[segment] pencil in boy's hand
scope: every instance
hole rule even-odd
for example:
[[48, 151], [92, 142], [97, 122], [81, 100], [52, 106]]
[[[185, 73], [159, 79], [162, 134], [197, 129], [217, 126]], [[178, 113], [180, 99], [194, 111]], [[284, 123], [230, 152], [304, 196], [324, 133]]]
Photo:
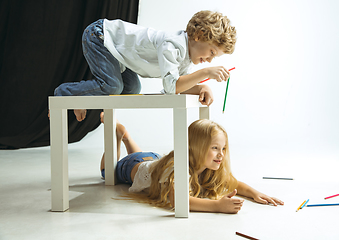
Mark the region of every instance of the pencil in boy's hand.
[[228, 89], [230, 78], [230, 76], [227, 81], [227, 84], [225, 94], [224, 101], [223, 110], [223, 114], [225, 110], [225, 108], [227, 95]]
[[202, 83], [207, 81], [211, 79], [209, 78], [206, 79], [201, 81], [198, 83]]
[[[206, 79], [201, 81], [198, 83], [202, 83], [207, 81], [211, 79], [209, 78]], [[228, 70], [229, 71], [234, 70], [236, 68], [234, 67]]]

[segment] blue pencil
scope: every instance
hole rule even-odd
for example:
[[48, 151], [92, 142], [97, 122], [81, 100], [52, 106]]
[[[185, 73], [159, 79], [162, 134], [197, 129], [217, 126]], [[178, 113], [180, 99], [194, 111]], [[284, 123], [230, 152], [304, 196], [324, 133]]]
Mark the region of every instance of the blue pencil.
[[301, 208], [305, 207], [305, 205], [309, 202], [309, 198], [301, 207], [300, 209], [303, 209]]
[[306, 205], [306, 207], [310, 207], [325, 206], [339, 206], [339, 203], [334, 203], [336, 204], [320, 204]]

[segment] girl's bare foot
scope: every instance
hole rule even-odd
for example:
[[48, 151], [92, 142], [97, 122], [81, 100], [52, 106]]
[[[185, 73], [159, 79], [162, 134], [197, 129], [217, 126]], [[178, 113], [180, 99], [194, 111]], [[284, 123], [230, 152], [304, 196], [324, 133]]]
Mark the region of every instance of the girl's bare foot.
[[[122, 140], [126, 146], [127, 151], [131, 151], [129, 149], [131, 148], [129, 143], [130, 135], [127, 131], [125, 127], [117, 120], [116, 121], [116, 129], [117, 147], [117, 157], [118, 161], [120, 158], [120, 154], [121, 150], [120, 149]], [[105, 168], [104, 156], [103, 154], [101, 161], [101, 166], [100, 168], [101, 170]], [[103, 121], [103, 111], [100, 115], [100, 117]]]
[[117, 140], [120, 141], [118, 140], [126, 141], [128, 140], [130, 136], [128, 132], [124, 126], [117, 120], [116, 121], [116, 128]]
[[76, 119], [80, 122], [84, 120], [86, 116], [87, 110], [85, 109], [74, 109], [74, 113], [76, 117]]
[[[117, 140], [123, 141], [128, 140], [130, 136], [125, 127], [116, 119], [116, 128]], [[101, 112], [100, 115], [100, 119], [103, 124], [104, 122], [104, 112]]]

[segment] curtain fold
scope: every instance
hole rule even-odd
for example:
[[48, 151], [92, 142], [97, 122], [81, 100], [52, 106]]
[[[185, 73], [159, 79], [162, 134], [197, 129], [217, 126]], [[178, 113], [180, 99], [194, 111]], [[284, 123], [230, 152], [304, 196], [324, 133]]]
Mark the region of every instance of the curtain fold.
[[[67, 0], [51, 1], [39, 0], [31, 1], [3, 0], [0, 3], [0, 139], [0, 149], [14, 149], [31, 147], [46, 146], [50, 144], [48, 110], [48, 96], [53, 96], [54, 89], [62, 83], [67, 82], [74, 82], [93, 78], [82, 52], [81, 39], [84, 29], [93, 22], [101, 18], [114, 19], [122, 19], [133, 23], [137, 22], [139, 0]], [[99, 114], [101, 110], [88, 110], [86, 119], [78, 123], [72, 111], [68, 112], [69, 143], [80, 141], [88, 132], [97, 128], [100, 124]]]

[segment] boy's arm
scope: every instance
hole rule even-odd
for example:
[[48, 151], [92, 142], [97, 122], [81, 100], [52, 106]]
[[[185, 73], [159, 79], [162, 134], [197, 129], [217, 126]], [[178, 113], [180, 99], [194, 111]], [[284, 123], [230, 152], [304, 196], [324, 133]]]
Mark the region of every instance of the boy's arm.
[[211, 105], [214, 99], [213, 100], [213, 95], [212, 91], [209, 86], [205, 85], [195, 85], [190, 89], [183, 92], [181, 93], [184, 94], [190, 94], [199, 95], [199, 100], [202, 105], [207, 105], [207, 106]]
[[186, 91], [190, 90], [190, 89], [201, 81], [207, 78], [208, 78], [207, 71], [206, 73], [205, 69], [200, 69], [202, 70], [199, 70], [190, 74], [180, 76], [176, 83], [176, 94], [185, 92]]
[[254, 199], [256, 202], [264, 204], [268, 204], [270, 203], [274, 205], [275, 206], [277, 206], [277, 204], [284, 205], [284, 203], [280, 200], [274, 197], [270, 197], [258, 191], [246, 184], [242, 182], [238, 181], [238, 188], [237, 186], [238, 194], [240, 195]]
[[214, 79], [219, 82], [227, 80], [229, 76], [229, 72], [222, 66], [218, 66], [216, 67], [210, 67], [198, 70], [198, 71], [186, 75], [180, 76], [176, 83], [176, 94], [185, 92], [186, 91], [190, 89], [201, 81], [207, 78]]

